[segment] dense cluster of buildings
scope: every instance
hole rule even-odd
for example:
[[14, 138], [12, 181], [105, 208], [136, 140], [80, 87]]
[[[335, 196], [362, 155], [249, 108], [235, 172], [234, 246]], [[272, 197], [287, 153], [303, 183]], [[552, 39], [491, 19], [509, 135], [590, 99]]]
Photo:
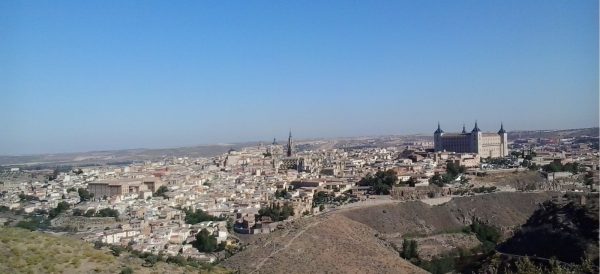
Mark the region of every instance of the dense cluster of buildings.
[[[53, 226], [67, 228], [86, 241], [100, 241], [108, 244], [129, 245], [136, 250], [171, 255], [182, 255], [208, 261], [215, 261], [214, 255], [198, 252], [192, 245], [198, 232], [204, 228], [221, 243], [235, 244], [231, 234], [234, 227], [238, 233], [268, 233], [280, 225], [279, 221], [259, 214], [260, 208], [291, 206], [293, 210], [292, 218], [319, 213], [323, 208], [314, 203], [324, 193], [333, 200], [351, 195], [353, 201], [368, 199], [369, 187], [357, 185], [365, 175], [387, 170], [394, 170], [400, 183], [409, 181], [415, 186], [394, 190], [392, 195], [417, 199], [436, 193], [440, 195], [452, 195], [452, 188], [437, 188], [429, 184], [432, 177], [444, 173], [448, 162], [473, 170], [482, 170], [482, 159], [502, 157], [510, 164], [495, 168], [502, 169], [520, 166], [524, 158], [541, 165], [556, 161], [578, 161], [586, 171], [597, 173], [598, 149], [593, 147], [599, 139], [583, 137], [550, 141], [538, 139], [516, 139], [509, 144], [503, 125], [498, 133], [482, 133], [476, 124], [471, 132], [446, 133], [438, 126], [432, 139], [411, 139], [385, 140], [398, 145], [376, 145], [377, 139], [363, 139], [337, 146], [317, 141], [303, 143], [307, 149], [297, 151], [290, 131], [287, 145], [281, 145], [276, 142], [266, 145], [260, 144], [208, 158], [167, 157], [159, 161], [139, 163], [123, 166], [98, 166], [83, 168], [79, 171], [61, 172], [54, 181], [36, 171], [7, 170], [0, 177], [0, 206], [29, 213], [50, 211], [63, 201], [71, 205], [70, 209], [53, 220]], [[231, 221], [208, 221], [192, 224], [186, 222], [186, 213], [198, 210]], [[118, 218], [93, 214], [107, 208], [118, 212]], [[79, 189], [85, 190], [92, 196], [83, 202]], [[521, 153], [518, 157], [509, 153], [509, 147], [514, 151]]]

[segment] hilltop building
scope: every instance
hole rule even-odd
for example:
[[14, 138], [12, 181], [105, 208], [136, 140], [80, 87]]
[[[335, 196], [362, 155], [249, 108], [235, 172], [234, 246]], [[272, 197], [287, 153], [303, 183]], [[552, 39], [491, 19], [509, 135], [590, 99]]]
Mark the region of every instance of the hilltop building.
[[504, 129], [502, 123], [500, 130], [496, 133], [483, 133], [475, 121], [475, 125], [471, 132], [466, 132], [464, 124], [462, 133], [447, 133], [442, 130], [439, 123], [437, 129], [434, 133], [434, 147], [435, 151], [446, 151], [460, 153], [476, 153], [483, 158], [492, 157], [490, 158], [504, 157], [508, 155], [508, 146], [507, 133]]

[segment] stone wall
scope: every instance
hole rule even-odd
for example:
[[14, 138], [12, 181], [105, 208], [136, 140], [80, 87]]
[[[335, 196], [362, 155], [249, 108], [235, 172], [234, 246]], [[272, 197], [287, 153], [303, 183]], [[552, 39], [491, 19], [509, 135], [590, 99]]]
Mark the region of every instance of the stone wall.
[[393, 187], [390, 194], [393, 199], [402, 200], [417, 200], [431, 198], [448, 196], [452, 194], [451, 189], [446, 187], [426, 186], [418, 186], [414, 187]]

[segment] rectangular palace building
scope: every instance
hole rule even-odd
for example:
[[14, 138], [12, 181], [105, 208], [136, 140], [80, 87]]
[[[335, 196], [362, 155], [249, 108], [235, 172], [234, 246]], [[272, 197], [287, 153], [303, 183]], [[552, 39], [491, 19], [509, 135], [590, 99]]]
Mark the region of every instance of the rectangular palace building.
[[476, 121], [472, 132], [466, 132], [464, 125], [461, 133], [447, 133], [443, 131], [438, 122], [438, 127], [434, 134], [434, 147], [435, 151], [446, 151], [460, 153], [477, 153], [482, 158], [493, 158], [504, 157], [508, 155], [508, 144], [507, 135], [502, 123], [500, 130], [496, 133], [482, 133], [478, 126]]

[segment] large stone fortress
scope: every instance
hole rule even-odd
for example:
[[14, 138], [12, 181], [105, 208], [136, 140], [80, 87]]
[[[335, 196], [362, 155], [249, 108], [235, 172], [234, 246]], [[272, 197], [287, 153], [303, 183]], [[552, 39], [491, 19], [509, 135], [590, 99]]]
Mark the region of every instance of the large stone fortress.
[[507, 134], [502, 124], [500, 130], [496, 133], [483, 133], [478, 127], [477, 122], [475, 122], [475, 126], [471, 132], [466, 132], [464, 125], [461, 133], [447, 133], [443, 131], [438, 122], [438, 127], [434, 134], [434, 147], [435, 151], [445, 151], [461, 153], [476, 153], [483, 158], [491, 157], [492, 158], [503, 157], [508, 155], [508, 145]]

